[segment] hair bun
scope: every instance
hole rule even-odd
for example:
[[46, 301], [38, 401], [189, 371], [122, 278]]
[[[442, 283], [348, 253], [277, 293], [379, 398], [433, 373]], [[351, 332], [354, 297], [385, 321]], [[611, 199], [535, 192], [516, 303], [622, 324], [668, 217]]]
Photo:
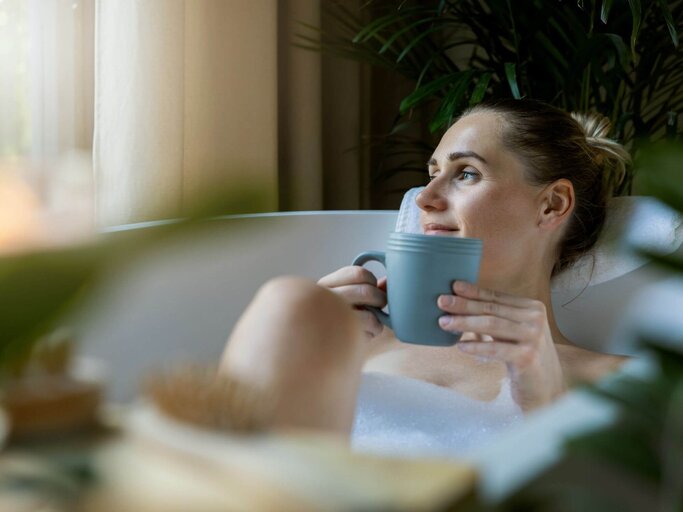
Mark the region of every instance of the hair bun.
[[616, 188], [623, 180], [626, 173], [626, 168], [631, 162], [630, 154], [621, 144], [607, 137], [611, 130], [611, 122], [606, 116], [596, 113], [584, 113], [572, 112], [571, 117], [576, 120], [585, 135], [587, 143], [594, 151], [593, 160], [601, 170], [604, 178], [610, 189]]
[[571, 115], [580, 125], [587, 139], [598, 139], [607, 138], [611, 129], [611, 124], [609, 120], [606, 116], [596, 113], [586, 113], [572, 112]]

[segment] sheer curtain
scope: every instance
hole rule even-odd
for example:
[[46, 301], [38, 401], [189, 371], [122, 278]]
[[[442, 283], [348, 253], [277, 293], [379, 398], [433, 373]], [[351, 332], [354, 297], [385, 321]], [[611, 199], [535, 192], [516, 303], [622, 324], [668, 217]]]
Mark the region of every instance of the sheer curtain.
[[293, 210], [331, 208], [363, 207], [362, 153], [348, 150], [359, 145], [363, 118], [361, 101], [363, 76], [356, 64], [327, 58], [292, 46], [301, 22], [315, 25], [326, 24], [320, 9], [325, 0], [0, 0], [0, 171], [20, 168], [31, 175], [39, 198], [59, 209], [74, 201], [74, 182], [83, 200], [93, 161], [100, 224], [107, 225], [153, 219], [216, 187], [258, 183], [265, 195], [265, 210]]
[[93, 115], [92, 103], [94, 75], [93, 47], [94, 0], [2, 0], [0, 5], [0, 156], [4, 159], [30, 159], [35, 165], [46, 168], [58, 158], [73, 150], [90, 150], [92, 145]]
[[277, 136], [277, 0], [224, 1], [220, 0], [98, 0], [96, 17], [97, 61], [95, 107], [96, 122], [94, 160], [98, 191], [100, 223], [106, 225], [154, 219], [218, 187], [238, 187], [244, 184], [259, 184], [265, 196], [266, 209], [277, 210]]
[[90, 0], [30, 0], [28, 9], [31, 65], [30, 72], [32, 77], [31, 94], [32, 155], [39, 160], [46, 161], [74, 149], [89, 151], [92, 146], [93, 120], [94, 48], [94, 2]]
[[4, 199], [0, 207], [0, 236], [6, 244], [20, 244], [19, 238], [47, 238], [88, 227], [92, 220], [91, 155], [93, 125], [94, 43], [94, 0], [1, 0], [0, 5], [0, 192]]

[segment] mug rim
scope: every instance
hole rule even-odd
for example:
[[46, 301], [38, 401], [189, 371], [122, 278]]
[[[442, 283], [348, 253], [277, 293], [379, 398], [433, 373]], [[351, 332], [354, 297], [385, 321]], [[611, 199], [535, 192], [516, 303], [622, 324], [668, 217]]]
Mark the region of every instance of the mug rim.
[[412, 233], [392, 232], [389, 236], [388, 240], [421, 242], [425, 242], [429, 239], [429, 244], [441, 244], [450, 246], [455, 245], [482, 245], [482, 240], [478, 238], [464, 237], [451, 237], [436, 235], [429, 235]]

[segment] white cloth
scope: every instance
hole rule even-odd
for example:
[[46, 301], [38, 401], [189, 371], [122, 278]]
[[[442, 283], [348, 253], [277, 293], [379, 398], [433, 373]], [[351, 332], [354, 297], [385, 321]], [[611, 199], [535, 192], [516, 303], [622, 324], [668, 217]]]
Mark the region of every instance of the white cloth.
[[609, 204], [604, 228], [595, 246], [582, 257], [571, 267], [553, 278], [553, 292], [578, 289], [607, 282], [622, 277], [644, 266], [648, 261], [635, 253], [634, 248], [646, 249], [663, 254], [670, 254], [678, 248], [683, 240], [683, 219], [679, 213], [652, 197], [625, 196], [613, 198]]
[[509, 378], [502, 379], [498, 397], [490, 402], [479, 401], [466, 397], [446, 388], [412, 378], [373, 372], [363, 373], [357, 404], [351, 439], [353, 450], [392, 456], [415, 457], [461, 458], [487, 443], [496, 434], [520, 422], [523, 417], [522, 410], [512, 399]]
[[403, 198], [399, 211], [396, 224], [395, 231], [398, 232], [420, 234], [423, 232], [420, 224], [419, 213], [419, 208], [416, 203], [416, 196], [426, 187], [416, 187], [407, 191]]

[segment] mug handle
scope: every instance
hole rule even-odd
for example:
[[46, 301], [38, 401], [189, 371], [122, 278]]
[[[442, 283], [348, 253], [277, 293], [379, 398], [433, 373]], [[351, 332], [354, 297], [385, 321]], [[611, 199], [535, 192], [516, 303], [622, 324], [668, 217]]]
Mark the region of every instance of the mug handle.
[[[361, 266], [370, 261], [377, 261], [386, 267], [385, 257], [385, 253], [378, 251], [368, 251], [360, 254], [354, 259], [352, 265], [356, 265]], [[380, 322], [391, 329], [393, 329], [390, 318], [390, 316], [379, 308], [371, 306], [365, 306], [366, 309], [373, 313]]]

